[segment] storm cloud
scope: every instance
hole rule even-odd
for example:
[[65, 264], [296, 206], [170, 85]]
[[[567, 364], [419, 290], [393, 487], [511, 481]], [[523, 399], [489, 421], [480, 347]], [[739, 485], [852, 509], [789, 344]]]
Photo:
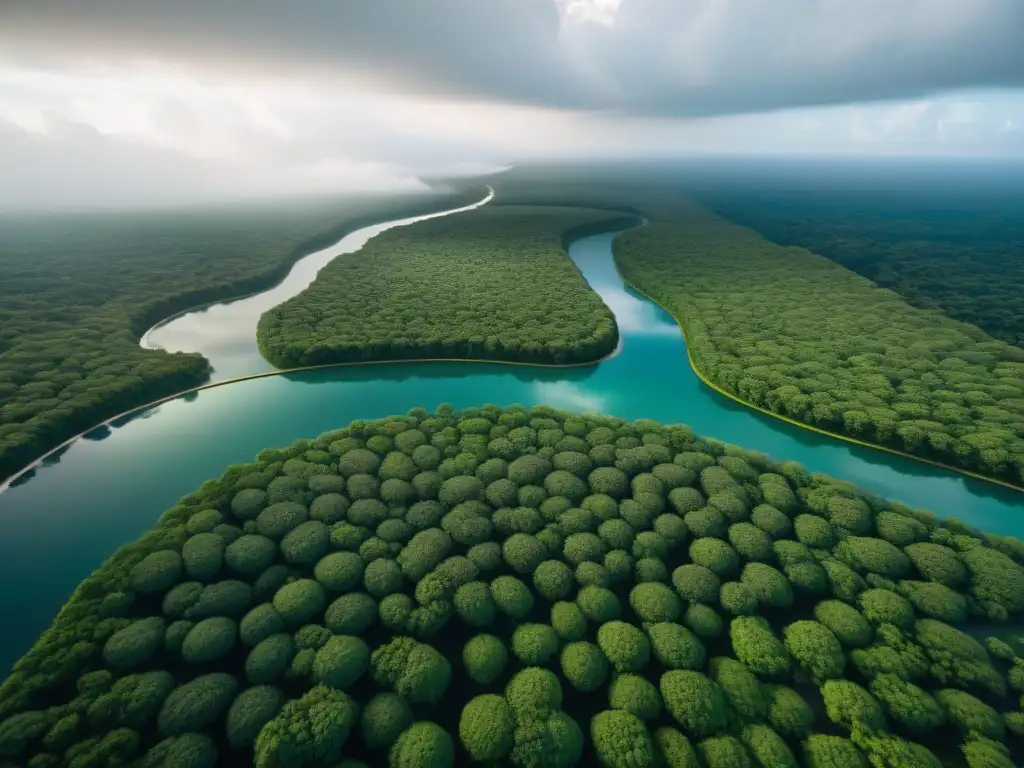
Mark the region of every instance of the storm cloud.
[[824, 153], [1024, 155], [1024, 2], [1020, 0], [291, 0], [2, 0], [0, 15], [0, 205], [175, 200], [295, 191], [410, 190], [421, 176], [484, 170], [532, 160], [732, 153]]
[[275, 0], [178, 0], [7, 0], [0, 15], [0, 47], [28, 61], [145, 57], [262, 74], [343, 75], [398, 92], [478, 98], [560, 108], [616, 110], [639, 115], [693, 116], [918, 96], [949, 89], [1024, 85], [1024, 3], [1016, 0], [652, 0], [295, 0], [284, 4]]

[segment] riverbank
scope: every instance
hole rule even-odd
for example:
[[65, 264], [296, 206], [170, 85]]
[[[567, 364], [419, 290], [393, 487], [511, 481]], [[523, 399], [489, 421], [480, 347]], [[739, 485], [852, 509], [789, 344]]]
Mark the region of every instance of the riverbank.
[[664, 306], [623, 277], [623, 281], [633, 290], [661, 308], [665, 312], [673, 317], [687, 345], [687, 359], [692, 370], [702, 383], [724, 397], [763, 414], [802, 429], [859, 446], [876, 450], [935, 467], [1006, 488], [1019, 493], [1024, 493], [1024, 488], [987, 476], [878, 444], [862, 441], [843, 434], [828, 431], [790, 418], [763, 408], [721, 388], [703, 374], [693, 359], [683, 321], [672, 313]]
[[622, 342], [619, 354], [596, 365], [556, 368], [473, 362], [384, 363], [262, 375], [224, 386], [208, 387], [139, 412], [73, 443], [0, 497], [0, 580], [10, 587], [0, 592], [0, 615], [19, 617], [0, 637], [0, 660], [12, 661], [24, 651], [80, 581], [117, 548], [147, 530], [163, 510], [231, 464], [248, 461], [266, 445], [284, 445], [355, 419], [404, 413], [416, 405], [448, 402], [458, 409], [488, 401], [501, 404], [551, 404], [564, 410], [601, 412], [689, 425], [696, 433], [754, 449], [780, 460], [795, 460], [810, 470], [851, 481], [878, 495], [959, 518], [982, 529], [1005, 535], [1024, 535], [1019, 494], [911, 460], [822, 436], [751, 410], [705, 386], [689, 365], [684, 340], [674, 319], [655, 304], [627, 288], [613, 264], [610, 233], [583, 238], [570, 244], [569, 256], [616, 316]]

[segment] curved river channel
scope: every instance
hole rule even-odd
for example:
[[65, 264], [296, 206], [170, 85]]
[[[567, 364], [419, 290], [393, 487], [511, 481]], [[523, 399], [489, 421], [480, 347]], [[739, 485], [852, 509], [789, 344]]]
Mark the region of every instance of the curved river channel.
[[[237, 382], [180, 397], [85, 436], [0, 496], [0, 617], [0, 677], [43, 629], [80, 581], [120, 545], [141, 535], [166, 508], [232, 463], [248, 461], [262, 448], [281, 445], [362, 419], [402, 413], [415, 406], [544, 403], [567, 409], [608, 412], [628, 419], [645, 418], [689, 424], [696, 432], [803, 464], [809, 469], [851, 481], [880, 494], [999, 533], [1024, 535], [1024, 494], [896, 456], [831, 439], [752, 411], [705, 387], [691, 370], [679, 329], [669, 314], [625, 286], [612, 260], [613, 233], [583, 237], [570, 244], [569, 255], [617, 317], [622, 341], [618, 354], [595, 365], [576, 368], [543, 368], [484, 363], [401, 363], [324, 369]], [[271, 370], [255, 349], [255, 326], [260, 313], [302, 290], [334, 255], [353, 250], [393, 223], [360, 229], [332, 247], [300, 260], [284, 283], [264, 294], [187, 313], [147, 333], [146, 344], [202, 352], [213, 362], [215, 380]]]

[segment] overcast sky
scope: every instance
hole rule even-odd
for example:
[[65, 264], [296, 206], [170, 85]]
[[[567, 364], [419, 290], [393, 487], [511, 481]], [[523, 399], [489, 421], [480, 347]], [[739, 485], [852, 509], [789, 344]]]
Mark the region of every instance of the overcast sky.
[[740, 153], [1024, 155], [1024, 0], [290, 0], [1, 0], [0, 5], [0, 207], [165, 202], [288, 192], [418, 189], [420, 173], [473, 173], [535, 159]]

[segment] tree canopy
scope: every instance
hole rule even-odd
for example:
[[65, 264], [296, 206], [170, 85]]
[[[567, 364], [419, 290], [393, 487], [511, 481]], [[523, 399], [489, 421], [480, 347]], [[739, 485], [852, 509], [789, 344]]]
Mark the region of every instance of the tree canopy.
[[[902, 297], [809, 250], [777, 245], [688, 201], [665, 197], [652, 224], [623, 234], [614, 243], [615, 260], [627, 280], [672, 312], [684, 328], [691, 360], [699, 372], [717, 386], [747, 402], [787, 418], [1024, 486], [1024, 350], [993, 338], [978, 328], [911, 305]], [[855, 509], [834, 509], [825, 519], [856, 534], [865, 522]]]
[[[140, 539], [121, 548], [85, 581], [0, 687], [0, 768], [187, 765], [326, 766], [388, 765], [397, 768], [483, 764], [661, 768], [665, 766], [932, 766], [956, 763], [959, 752], [992, 765], [1020, 764], [1024, 641], [1011, 635], [1024, 611], [1024, 544], [874, 496], [855, 486], [695, 434], [683, 425], [517, 406], [442, 407], [362, 421], [282, 449], [267, 449], [181, 499]], [[799, 542], [796, 526], [775, 526], [771, 545], [729, 549], [729, 581], [721, 582], [707, 542], [726, 543], [769, 498], [778, 514], [835, 519], [838, 510], [860, 510], [867, 522], [817, 548]], [[544, 490], [558, 474], [555, 445], [538, 445], [541, 432], [574, 443], [585, 455], [606, 453], [625, 482], [618, 501], [607, 495], [609, 472], [581, 471], [581, 506]], [[737, 521], [712, 536], [693, 537], [682, 512], [638, 513], [685, 487], [702, 506], [729, 495]], [[536, 490], [516, 512], [532, 533], [493, 523], [507, 484]], [[908, 586], [935, 585], [967, 607], [944, 620], [925, 601], [901, 596]], [[384, 501], [385, 485], [412, 466], [415, 495]], [[917, 533], [898, 544], [883, 538], [900, 517]], [[639, 559], [613, 548], [655, 536]], [[420, 450], [427, 446], [454, 453], [461, 461], [440, 464]], [[458, 452], [461, 439], [483, 437], [480, 453]], [[975, 639], [980, 624], [1006, 638]], [[318, 514], [330, 499], [329, 524]]]
[[121, 412], [205, 382], [209, 372], [208, 362], [201, 355], [141, 349], [138, 341], [150, 326], [187, 308], [268, 288], [283, 277], [298, 258], [334, 242], [346, 232], [383, 219], [413, 215], [481, 199], [481, 188], [451, 196], [431, 194], [421, 197], [306, 200], [299, 204], [281, 202], [192, 210], [17, 216], [0, 218], [0, 480], [67, 439]]
[[262, 315], [258, 329], [259, 349], [269, 361], [281, 368], [330, 363], [426, 358], [474, 358], [556, 364], [594, 361], [614, 350], [619, 338], [613, 313], [590, 288], [561, 245], [567, 233], [608, 229], [623, 219], [607, 212], [548, 207], [488, 206], [480, 209], [390, 230], [376, 237], [356, 253], [339, 256], [326, 266], [307, 290]]

